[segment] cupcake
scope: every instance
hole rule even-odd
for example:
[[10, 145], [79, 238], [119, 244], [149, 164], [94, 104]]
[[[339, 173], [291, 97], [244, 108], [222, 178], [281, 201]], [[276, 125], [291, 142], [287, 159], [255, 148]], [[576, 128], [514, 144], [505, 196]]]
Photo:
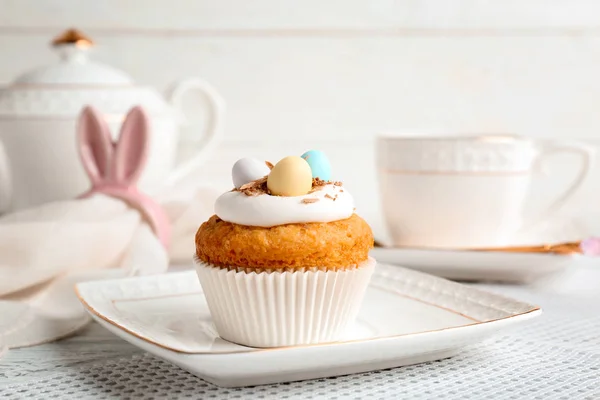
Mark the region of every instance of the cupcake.
[[355, 213], [353, 198], [340, 182], [331, 181], [329, 164], [322, 152], [310, 151], [301, 156], [284, 157], [276, 166], [250, 158], [239, 160], [233, 167], [234, 189], [221, 195], [215, 203], [215, 214], [200, 226], [195, 237], [197, 272], [216, 328], [221, 338], [243, 345], [262, 348], [333, 342], [340, 340], [356, 317], [376, 263], [368, 254], [373, 245], [372, 231], [366, 222]]

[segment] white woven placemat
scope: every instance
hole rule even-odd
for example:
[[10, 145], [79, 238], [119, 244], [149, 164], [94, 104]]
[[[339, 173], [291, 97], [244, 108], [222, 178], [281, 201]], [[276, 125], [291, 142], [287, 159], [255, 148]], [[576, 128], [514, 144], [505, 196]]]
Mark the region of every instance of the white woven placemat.
[[430, 363], [355, 375], [284, 384], [232, 389], [219, 388], [203, 381], [180, 369], [149, 355], [141, 354], [84, 367], [74, 367], [40, 378], [20, 378], [16, 384], [4, 377], [20, 375], [19, 371], [0, 369], [0, 399], [139, 399], [297, 399], [301, 398], [326, 399], [364, 398], [369, 399], [570, 399], [600, 399], [600, 272], [586, 279], [595, 279], [599, 288], [597, 296], [581, 296], [577, 293], [570, 294], [512, 286], [486, 285], [486, 288], [541, 305], [545, 311], [543, 316], [494, 338], [473, 346], [454, 358]]

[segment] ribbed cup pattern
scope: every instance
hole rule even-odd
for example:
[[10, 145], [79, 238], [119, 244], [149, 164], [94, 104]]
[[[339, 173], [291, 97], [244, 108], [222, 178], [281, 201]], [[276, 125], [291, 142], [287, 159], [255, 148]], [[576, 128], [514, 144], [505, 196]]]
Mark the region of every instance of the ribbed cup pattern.
[[253, 347], [277, 347], [332, 342], [338, 340], [357, 315], [376, 262], [372, 258], [357, 267], [335, 271], [330, 271], [311, 268], [293, 272], [273, 272], [249, 273], [215, 267], [202, 263], [197, 263], [197, 272], [206, 297], [213, 321], [220, 336], [229, 341]]

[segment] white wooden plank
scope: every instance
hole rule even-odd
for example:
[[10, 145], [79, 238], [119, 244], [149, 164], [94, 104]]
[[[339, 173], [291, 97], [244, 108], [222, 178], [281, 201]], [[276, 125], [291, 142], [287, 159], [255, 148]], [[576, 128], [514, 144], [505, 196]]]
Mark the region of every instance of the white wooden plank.
[[0, 27], [40, 31], [48, 34], [72, 25], [104, 33], [177, 34], [207, 34], [222, 33], [247, 34], [255, 31], [262, 33], [274, 30], [290, 34], [298, 34], [314, 31], [361, 31], [376, 34], [420, 34], [420, 30], [483, 30], [493, 35], [499, 29], [514, 29], [532, 33], [543, 33], [550, 29], [576, 30], [581, 29], [597, 29], [600, 25], [599, 15], [600, 4], [593, 0], [510, 0], [496, 1], [474, 0], [379, 0], [373, 1], [351, 0], [305, 0], [301, 2], [290, 0], [178, 0], [174, 2], [165, 0], [105, 0], [101, 2], [73, 0], [0, 0]]
[[[99, 36], [94, 58], [127, 71], [140, 83], [155, 85], [164, 90], [176, 77], [199, 76], [211, 82], [224, 96], [228, 104], [226, 139], [232, 142], [337, 140], [362, 142], [385, 130], [460, 132], [509, 132], [541, 136], [600, 138], [600, 114], [596, 111], [600, 100], [600, 80], [596, 79], [600, 64], [600, 37], [566, 38], [443, 38], [327, 39], [296, 38], [274, 39], [248, 38], [241, 39], [213, 38], [154, 38]], [[47, 46], [47, 36], [0, 35], [0, 47], [7, 62], [0, 63], [0, 81], [8, 81], [21, 71], [56, 59]]]

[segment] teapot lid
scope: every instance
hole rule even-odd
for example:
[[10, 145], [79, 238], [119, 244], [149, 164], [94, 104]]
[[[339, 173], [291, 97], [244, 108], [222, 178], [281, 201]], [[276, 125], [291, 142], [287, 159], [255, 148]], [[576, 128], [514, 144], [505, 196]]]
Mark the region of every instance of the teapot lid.
[[54, 39], [52, 45], [61, 58], [60, 62], [25, 73], [8, 86], [0, 89], [0, 119], [17, 117], [54, 118], [72, 118], [78, 115], [85, 105], [92, 105], [105, 114], [116, 116], [124, 115], [132, 107], [137, 105], [141, 106], [154, 115], [172, 115], [172, 109], [154, 88], [136, 85], [130, 76], [123, 72], [107, 65], [93, 61], [88, 58], [88, 53], [94, 42], [82, 33], [74, 29], [70, 29]]
[[51, 42], [61, 59], [60, 63], [36, 69], [19, 76], [12, 84], [17, 85], [91, 85], [114, 86], [128, 86], [133, 85], [133, 80], [125, 73], [107, 65], [89, 60], [88, 52], [94, 44], [92, 40], [76, 29], [69, 29], [57, 37]]

